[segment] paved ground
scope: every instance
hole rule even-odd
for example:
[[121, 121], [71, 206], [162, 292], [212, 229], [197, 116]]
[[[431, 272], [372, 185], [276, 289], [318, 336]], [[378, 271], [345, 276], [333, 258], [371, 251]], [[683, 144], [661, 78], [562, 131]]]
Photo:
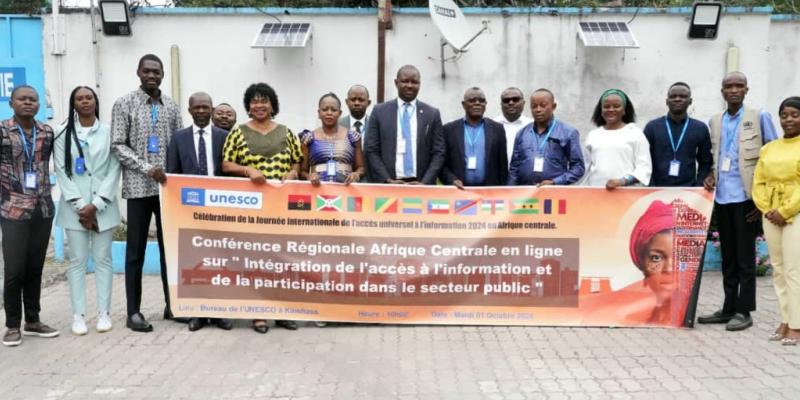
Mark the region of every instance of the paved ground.
[[[148, 334], [133, 333], [124, 328], [124, 283], [121, 275], [114, 279], [114, 331], [75, 338], [69, 331], [71, 320], [66, 282], [61, 281], [43, 290], [43, 320], [63, 330], [61, 337], [53, 339], [27, 338], [19, 348], [0, 348], [0, 399], [194, 399], [442, 399], [647, 398], [797, 399], [800, 395], [800, 348], [786, 348], [765, 339], [776, 324], [776, 302], [769, 278], [759, 278], [759, 312], [755, 313], [756, 327], [741, 333], [726, 333], [721, 326], [701, 326], [693, 330], [493, 327], [379, 326], [302, 327], [295, 332], [272, 328], [267, 335], [258, 335], [241, 322], [229, 333], [210, 326], [191, 334], [184, 325], [161, 320], [162, 303], [158, 278], [146, 276], [144, 314], [154, 322], [155, 332]], [[711, 311], [720, 300], [720, 274], [705, 273], [699, 311]], [[730, 349], [740, 349], [744, 357], [733, 355]], [[94, 310], [93, 293], [89, 302], [89, 310]]]

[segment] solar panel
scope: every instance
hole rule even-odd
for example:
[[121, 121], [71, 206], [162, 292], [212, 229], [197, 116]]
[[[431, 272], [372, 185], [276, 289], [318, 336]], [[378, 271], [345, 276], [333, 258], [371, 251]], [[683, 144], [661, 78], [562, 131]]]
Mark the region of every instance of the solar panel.
[[638, 48], [640, 47], [636, 39], [625, 22], [612, 22], [599, 21], [595, 22], [579, 22], [579, 35], [584, 45], [588, 47], [605, 47], [628, 48]]
[[311, 23], [265, 23], [258, 34], [253, 41], [251, 47], [256, 48], [286, 48], [305, 47], [311, 35]]

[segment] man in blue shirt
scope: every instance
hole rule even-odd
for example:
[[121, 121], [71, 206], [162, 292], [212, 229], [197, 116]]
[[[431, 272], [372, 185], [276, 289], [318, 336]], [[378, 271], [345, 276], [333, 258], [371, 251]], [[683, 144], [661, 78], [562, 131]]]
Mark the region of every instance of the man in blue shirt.
[[530, 98], [531, 113], [534, 121], [519, 131], [515, 139], [514, 148], [509, 170], [508, 185], [566, 185], [575, 183], [584, 175], [585, 168], [578, 130], [553, 116], [556, 105], [553, 93], [547, 89], [542, 88], [535, 91]]
[[755, 240], [759, 230], [761, 216], [752, 200], [752, 182], [761, 147], [765, 144], [778, 138], [771, 117], [767, 112], [745, 107], [743, 102], [748, 90], [746, 75], [740, 72], [731, 72], [723, 79], [721, 92], [727, 104], [727, 110], [713, 117], [709, 122], [714, 162], [712, 173], [705, 178], [704, 185], [707, 190], [716, 189], [714, 211], [719, 232], [722, 260], [724, 302], [720, 310], [698, 318], [698, 323], [727, 323], [726, 330], [733, 331], [748, 329], [753, 323], [750, 312], [756, 310]]
[[687, 111], [692, 102], [690, 86], [683, 82], [677, 82], [670, 86], [667, 95], [666, 104], [669, 110], [668, 115], [651, 120], [644, 129], [644, 133], [649, 143], [653, 169], [649, 186], [664, 187], [687, 186], [701, 186], [704, 179], [710, 173], [713, 163], [709, 130], [705, 123], [687, 116]]
[[483, 118], [486, 107], [486, 98], [481, 88], [473, 87], [465, 92], [462, 104], [466, 117], [447, 123], [443, 128], [446, 152], [445, 161], [440, 177], [445, 184], [451, 184], [461, 189], [465, 186], [494, 186], [505, 185], [508, 174], [508, 167], [505, 132], [503, 125], [490, 119]]

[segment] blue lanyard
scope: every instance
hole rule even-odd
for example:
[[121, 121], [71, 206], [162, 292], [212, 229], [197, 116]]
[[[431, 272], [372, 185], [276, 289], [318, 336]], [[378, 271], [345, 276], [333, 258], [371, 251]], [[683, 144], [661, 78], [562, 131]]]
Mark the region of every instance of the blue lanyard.
[[31, 172], [33, 171], [33, 162], [35, 157], [36, 139], [37, 135], [37, 131], [35, 123], [32, 127], [32, 144], [29, 148], [28, 142], [23, 129], [18, 123], [17, 127], [20, 138], [21, 143], [22, 143], [28, 166], [28, 171]]
[[679, 138], [677, 144], [675, 143], [670, 125], [667, 116], [664, 117], [665, 124], [670, 142], [673, 150], [674, 160], [677, 160], [677, 152], [683, 141], [688, 125], [689, 121], [689, 117], [687, 116]]
[[477, 140], [480, 134], [480, 127], [484, 125], [484, 121], [476, 127], [473, 127], [465, 122], [465, 127], [467, 131], [467, 137], [470, 148], [471, 153], [475, 156], [475, 151], [474, 147]]
[[156, 104], [151, 104], [151, 135], [157, 135], [157, 125], [159, 112]]
[[536, 127], [534, 122], [532, 126], [532, 130], [534, 137], [535, 142], [536, 140], [537, 146], [537, 154], [544, 156], [543, 151], [548, 141], [551, 134], [555, 127], [557, 122], [554, 117], [546, 133], [541, 142], [539, 142], [539, 138], [536, 132]]
[[[738, 118], [740, 113], [743, 112], [741, 108], [737, 114], [732, 117], [726, 112], [723, 115], [723, 125], [725, 136], [725, 152], [731, 155], [734, 141], [737, 135], [738, 131], [738, 127], [741, 122]], [[732, 119], [738, 119], [732, 130], [728, 125], [732, 123]], [[725, 124], [726, 117], [728, 121], [728, 124]]]

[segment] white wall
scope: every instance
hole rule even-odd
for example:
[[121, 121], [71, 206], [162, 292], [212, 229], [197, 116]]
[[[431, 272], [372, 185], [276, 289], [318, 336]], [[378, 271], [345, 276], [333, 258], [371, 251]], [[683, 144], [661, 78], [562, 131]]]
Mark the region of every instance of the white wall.
[[[728, 46], [739, 47], [741, 69], [748, 75], [750, 84], [749, 105], [764, 106], [775, 115], [779, 99], [798, 92], [796, 72], [799, 23], [772, 23], [767, 14], [732, 14], [722, 18], [719, 39], [712, 41], [691, 41], [686, 38], [688, 15], [641, 14], [630, 24], [642, 48], [636, 49], [585, 48], [575, 34], [579, 20], [630, 20], [630, 15], [597, 14], [552, 16], [511, 14], [467, 15], [468, 20], [478, 31], [482, 18], [490, 21], [491, 33], [480, 36], [457, 62], [446, 64], [446, 79], [440, 78], [439, 34], [427, 15], [394, 14], [394, 29], [387, 32], [387, 99], [395, 95], [392, 79], [399, 65], [414, 64], [422, 71], [421, 99], [440, 108], [445, 122], [461, 116], [460, 100], [466, 87], [482, 86], [490, 100], [487, 116], [499, 115], [499, 93], [507, 86], [519, 86], [527, 93], [538, 87], [548, 87], [556, 93], [559, 117], [588, 132], [592, 110], [602, 90], [616, 86], [626, 91], [635, 103], [640, 124], [665, 113], [664, 99], [667, 87], [674, 81], [686, 81], [693, 87], [694, 104], [690, 113], [704, 120], [724, 106], [719, 92]], [[241, 120], [246, 119], [241, 98], [248, 83], [268, 81], [279, 93], [281, 111], [277, 119], [294, 130], [317, 126], [316, 105], [319, 97], [330, 90], [342, 96], [352, 83], [364, 83], [376, 98], [377, 21], [375, 15], [281, 15], [283, 22], [312, 21], [314, 35], [309, 48], [268, 50], [265, 62], [262, 50], [248, 47], [262, 24], [271, 20], [268, 16], [236, 14], [167, 15], [139, 14], [134, 21], [132, 37], [100, 37], [99, 47], [101, 118], [110, 121], [110, 108], [116, 98], [139, 86], [135, 71], [139, 57], [152, 51], [164, 60], [167, 74], [161, 88], [170, 94], [170, 45], [180, 47], [181, 108], [192, 91], [208, 91], [216, 101], [233, 103]], [[94, 85], [90, 18], [87, 14], [66, 14], [67, 55], [50, 56], [52, 20], [45, 17], [46, 83], [57, 121], [63, 120], [69, 92], [76, 85]], [[184, 112], [184, 124], [190, 123], [188, 113]]]

